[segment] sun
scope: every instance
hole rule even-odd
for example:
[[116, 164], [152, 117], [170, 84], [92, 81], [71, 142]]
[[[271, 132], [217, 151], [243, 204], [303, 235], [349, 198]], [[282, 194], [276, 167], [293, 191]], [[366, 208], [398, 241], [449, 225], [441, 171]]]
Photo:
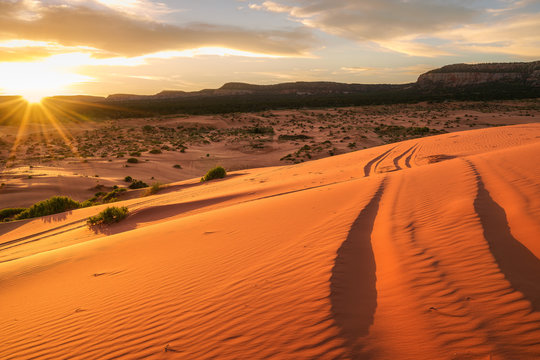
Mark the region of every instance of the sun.
[[87, 77], [70, 72], [68, 67], [64, 68], [49, 61], [43, 61], [41, 62], [6, 62], [0, 63], [0, 89], [2, 93], [13, 95], [20, 95], [30, 103], [39, 103], [44, 97], [65, 94], [70, 85], [80, 82], [87, 81]]
[[23, 95], [21, 95], [26, 102], [30, 104], [40, 104], [41, 102], [46, 96], [43, 95], [38, 93], [30, 93], [30, 92]]

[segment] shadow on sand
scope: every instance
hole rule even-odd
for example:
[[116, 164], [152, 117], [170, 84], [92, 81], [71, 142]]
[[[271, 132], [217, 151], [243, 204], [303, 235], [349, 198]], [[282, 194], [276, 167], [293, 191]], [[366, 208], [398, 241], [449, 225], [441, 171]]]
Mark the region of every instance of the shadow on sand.
[[379, 207], [380, 200], [384, 189], [384, 181], [370, 201], [357, 217], [350, 230], [347, 238], [338, 249], [330, 281], [330, 295], [332, 316], [340, 331], [341, 337], [345, 339], [346, 343], [351, 349], [351, 357], [356, 359], [360, 358], [365, 359], [370, 358], [370, 354], [363, 350], [358, 340], [368, 334], [369, 328], [373, 323], [377, 302], [376, 279], [376, 266], [371, 241], [371, 235]]
[[514, 289], [522, 293], [526, 299], [530, 302], [534, 311], [540, 311], [540, 260], [526, 247], [516, 239], [515, 239], [511, 233], [505, 211], [498, 203], [494, 201], [485, 186], [479, 173], [472, 163], [468, 162], [476, 176], [478, 190], [474, 203], [474, 208], [480, 219], [483, 229], [484, 237], [488, 243], [491, 252], [496, 260], [501, 271]]

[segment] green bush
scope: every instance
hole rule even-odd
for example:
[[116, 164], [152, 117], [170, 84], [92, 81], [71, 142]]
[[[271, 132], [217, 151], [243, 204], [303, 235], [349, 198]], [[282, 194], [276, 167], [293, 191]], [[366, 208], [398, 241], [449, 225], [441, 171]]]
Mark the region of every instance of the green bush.
[[178, 164], [176, 164], [172, 166], [174, 167], [172, 168], [182, 169], [182, 166]]
[[0, 221], [8, 221], [12, 218], [24, 211], [27, 209], [25, 208], [7, 208], [0, 210]]
[[310, 139], [313, 137], [302, 134], [284, 134], [278, 136], [278, 140], [283, 141], [287, 141], [306, 140]]
[[134, 179], [132, 183], [129, 186], [130, 189], [137, 189], [144, 188], [148, 187], [148, 184], [140, 180], [136, 180]]
[[14, 219], [24, 219], [37, 217], [55, 214], [79, 208], [81, 206], [79, 202], [75, 201], [68, 197], [62, 196], [54, 196], [49, 199], [39, 202], [33, 205], [29, 208], [18, 214]]
[[209, 170], [205, 176], [201, 178], [201, 181], [207, 181], [220, 178], [224, 178], [226, 175], [226, 171], [223, 167], [219, 166], [217, 166]]
[[110, 202], [115, 201], [117, 200], [117, 196], [121, 193], [127, 191], [125, 188], [117, 188], [104, 195], [103, 200], [103, 202]]
[[162, 152], [161, 150], [157, 149], [153, 149], [148, 152], [151, 154], [161, 154]]
[[127, 217], [129, 213], [128, 207], [108, 207], [96, 215], [91, 217], [87, 220], [87, 224], [91, 227], [92, 226], [96, 226], [104, 224], [107, 225], [118, 222]]
[[93, 199], [86, 200], [81, 203], [80, 206], [82, 208], [90, 207], [96, 205], [95, 198], [91, 198]]
[[128, 158], [127, 161], [129, 163], [137, 163], [140, 161], [136, 158], [130, 157], [132, 158]]
[[144, 196], [147, 196], [155, 194], [161, 189], [161, 184], [158, 182], [155, 183], [145, 191]]
[[260, 126], [258, 125], [251, 128], [246, 129], [246, 132], [251, 134], [262, 135], [271, 135], [275, 134], [274, 129], [270, 126], [264, 127], [266, 126]]
[[133, 180], [134, 179], [130, 176], [126, 176], [124, 179], [125, 182], [132, 182]]

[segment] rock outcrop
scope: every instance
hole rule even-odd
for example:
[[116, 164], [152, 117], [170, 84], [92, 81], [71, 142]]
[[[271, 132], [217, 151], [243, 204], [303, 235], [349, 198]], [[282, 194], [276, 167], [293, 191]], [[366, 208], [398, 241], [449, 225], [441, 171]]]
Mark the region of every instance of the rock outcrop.
[[477, 64], [458, 64], [445, 66], [441, 68], [433, 70], [421, 75], [418, 79], [417, 85], [422, 88], [440, 87], [447, 88], [453, 88], [482, 85], [489, 83], [505, 83], [520, 84], [526, 86], [536, 87], [540, 86], [540, 61], [525, 63], [499, 63]]
[[[421, 74], [416, 83], [404, 84], [352, 84], [320, 81], [316, 82], [294, 82], [266, 85], [259, 85], [237, 82], [230, 82], [217, 89], [208, 89], [189, 92], [169, 90], [152, 95], [116, 94], [106, 97], [108, 102], [171, 100], [223, 97], [228, 96], [244, 97], [265, 96], [317, 96], [322, 97], [357, 96], [365, 96], [374, 99], [387, 99], [383, 101], [394, 101], [398, 98], [407, 101], [437, 94], [443, 93], [450, 98], [456, 93], [462, 93], [477, 87], [484, 87], [478, 91], [489, 97], [505, 96], [512, 98], [516, 93], [521, 97], [533, 92], [533, 98], [540, 89], [540, 61], [524, 63], [453, 64]], [[490, 88], [489, 84], [504, 85]]]

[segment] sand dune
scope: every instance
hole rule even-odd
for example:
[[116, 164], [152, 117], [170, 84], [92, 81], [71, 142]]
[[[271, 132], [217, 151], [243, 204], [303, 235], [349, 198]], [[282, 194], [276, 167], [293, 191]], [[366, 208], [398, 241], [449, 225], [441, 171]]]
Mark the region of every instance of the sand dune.
[[203, 184], [194, 179], [172, 184], [158, 195], [122, 201], [132, 212], [125, 221], [97, 232], [87, 228], [84, 220], [104, 207], [93, 207], [47, 217], [0, 225], [0, 359], [98, 359], [109, 358], [202, 359], [265, 359], [539, 359], [540, 351], [540, 124], [528, 124], [456, 133], [406, 141], [291, 166], [234, 171], [228, 178]]

